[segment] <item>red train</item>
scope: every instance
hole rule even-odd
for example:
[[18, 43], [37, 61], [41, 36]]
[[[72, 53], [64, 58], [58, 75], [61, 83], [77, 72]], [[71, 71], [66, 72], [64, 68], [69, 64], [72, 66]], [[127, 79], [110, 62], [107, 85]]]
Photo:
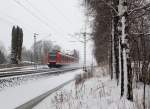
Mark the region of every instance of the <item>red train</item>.
[[61, 67], [61, 66], [70, 64], [77, 63], [79, 59], [76, 57], [72, 55], [64, 54], [58, 51], [52, 51], [54, 52], [49, 52], [48, 55], [48, 66], [49, 68], [56, 67]]

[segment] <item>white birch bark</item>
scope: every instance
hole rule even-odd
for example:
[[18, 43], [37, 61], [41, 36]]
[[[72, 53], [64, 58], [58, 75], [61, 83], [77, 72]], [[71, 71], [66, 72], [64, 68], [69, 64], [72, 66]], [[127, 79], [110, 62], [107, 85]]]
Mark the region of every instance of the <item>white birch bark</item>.
[[119, 75], [119, 84], [121, 87], [121, 74], [122, 70], [121, 65], [121, 50], [120, 41], [120, 37], [119, 39], [119, 72], [120, 70]]
[[112, 67], [113, 79], [116, 78], [116, 70], [115, 67], [116, 69], [115, 64], [116, 66], [115, 61], [115, 55], [114, 42], [114, 21], [112, 19]]
[[[124, 71], [124, 97], [127, 97], [127, 83], [128, 85], [127, 81], [128, 83], [128, 79], [127, 66], [127, 61], [126, 50], [127, 49], [123, 48], [123, 65], [124, 69], [123, 67]], [[126, 43], [125, 40], [126, 35], [125, 32], [125, 19], [126, 21], [125, 17], [122, 17], [121, 21], [122, 23], [122, 44]]]
[[[125, 12], [127, 12], [127, 6], [124, 6], [124, 2], [125, 4], [126, 0], [119, 0], [119, 4], [118, 9], [121, 23], [121, 27], [118, 29], [121, 29], [121, 33], [122, 31], [120, 38], [121, 36], [121, 44], [123, 45], [127, 45], [127, 42], [125, 38], [126, 38], [125, 28], [126, 26], [126, 17], [124, 15]], [[122, 50], [123, 56], [123, 69], [124, 75], [121, 76], [124, 76], [124, 92], [123, 97], [125, 97], [126, 99], [127, 95], [127, 85], [128, 83], [127, 84], [128, 80], [127, 63], [127, 52], [125, 47], [123, 46]]]

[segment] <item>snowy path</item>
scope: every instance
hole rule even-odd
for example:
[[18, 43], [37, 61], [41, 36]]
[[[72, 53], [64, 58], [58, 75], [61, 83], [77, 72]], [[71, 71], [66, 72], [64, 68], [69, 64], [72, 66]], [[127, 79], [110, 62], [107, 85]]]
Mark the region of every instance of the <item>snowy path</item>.
[[6, 90], [2, 90], [0, 93], [0, 105], [1, 109], [13, 109], [19, 106], [36, 97], [50, 90], [55, 88], [56, 87], [66, 82], [67, 81], [72, 80], [75, 76], [77, 74], [81, 73], [81, 70], [75, 70], [77, 71], [72, 71], [61, 75], [49, 77], [40, 79], [41, 80], [35, 81], [34, 81], [31, 83], [24, 84], [20, 86], [8, 88]]

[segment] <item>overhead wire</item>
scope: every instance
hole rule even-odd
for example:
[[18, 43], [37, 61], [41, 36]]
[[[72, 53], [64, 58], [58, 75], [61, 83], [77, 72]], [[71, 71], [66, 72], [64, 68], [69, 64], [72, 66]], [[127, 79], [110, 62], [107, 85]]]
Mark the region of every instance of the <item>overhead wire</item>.
[[[16, 18], [13, 16], [8, 15], [4, 13], [2, 13], [4, 16], [8, 18], [14, 22], [18, 21], [19, 22], [21, 23], [24, 28], [32, 33], [34, 33], [29, 29], [27, 28], [29, 27], [32, 28], [32, 26], [28, 24], [27, 23], [28, 27], [26, 27], [21, 20]], [[17, 25], [15, 22], [14, 25]], [[1, 11], [0, 10], [0, 12], [1, 12]]]
[[57, 31], [60, 29], [56, 30], [55, 29], [55, 28], [50, 27], [48, 23], [46, 22], [33, 12], [22, 4], [22, 3], [16, 0], [14, 0], [15, 2], [23, 8], [34, 17], [38, 19], [40, 22], [44, 23], [47, 27], [51, 28], [55, 31], [56, 35], [58, 33], [62, 36], [60, 37], [68, 38], [70, 37], [63, 36], [60, 31]]
[[[32, 4], [29, 0], [25, 0], [30, 6], [42, 16], [44, 17], [42, 18], [46, 18], [44, 19], [49, 20], [49, 18], [42, 14], [40, 10]], [[57, 27], [58, 30], [61, 30], [60, 34], [62, 32], [63, 34], [63, 31], [61, 27]], [[61, 35], [61, 37], [68, 38], [70, 38], [62, 35]], [[54, 22], [54, 21], [53, 20], [53, 22]]]
[[[42, 13], [41, 12], [38, 8], [33, 5], [29, 0], [24, 0], [37, 12], [39, 12], [37, 13], [41, 15], [40, 16], [44, 18], [44, 19], [48, 21], [51, 20], [53, 22], [55, 21], [53, 21], [46, 16]], [[62, 28], [57, 26], [57, 29], [61, 30], [62, 34], [63, 32]], [[56, 26], [56, 23], [55, 24]]]
[[60, 15], [61, 13], [61, 17], [62, 15], [63, 17], [70, 26], [70, 23], [73, 24], [71, 20], [67, 17], [65, 17], [67, 16], [63, 14], [60, 10], [61, 9], [58, 9], [54, 3], [50, 0], [46, 0], [49, 2], [49, 5], [53, 6]]
[[33, 12], [22, 4], [22, 3], [16, 0], [13, 1], [23, 8], [25, 9], [23, 10], [25, 10], [29, 13], [35, 18], [45, 25], [49, 28], [53, 30], [57, 33], [60, 33], [58, 31], [51, 27], [50, 27], [48, 23], [46, 22]]
[[[56, 7], [56, 5], [51, 1], [53, 0], [46, 0], [48, 1], [50, 6], [54, 6], [52, 7], [55, 8], [60, 15], [63, 16], [63, 17], [70, 26], [70, 23], [73, 24], [71, 20], [65, 15], [64, 15], [60, 9]], [[76, 39], [78, 38], [72, 37]], [[78, 41], [79, 41], [79, 40], [78, 39]]]
[[0, 16], [0, 19], [8, 23], [13, 26], [15, 24], [13, 22], [3, 18], [3, 17]]
[[[15, 23], [16, 19], [9, 16], [6, 17], [9, 19], [4, 18], [0, 16], [0, 20], [1, 19], [6, 22], [10, 24], [11, 26], [16, 25], [18, 24]], [[24, 25], [24, 30], [25, 28], [28, 32], [33, 33], [33, 32], [26, 27]]]
[[55, 9], [66, 21], [70, 26], [70, 24], [74, 25], [70, 19], [65, 15], [64, 15], [60, 9], [58, 8], [57, 7], [52, 1], [53, 0], [46, 0], [48, 1], [50, 6], [54, 6], [52, 7], [55, 8]]
[[[16, 20], [10, 17], [8, 17], [9, 19], [4, 18], [0, 16], [0, 20], [1, 19], [8, 23], [12, 26], [17, 25], [15, 22]], [[26, 30], [31, 33], [34, 33], [30, 30], [25, 26], [23, 26], [25, 30]]]

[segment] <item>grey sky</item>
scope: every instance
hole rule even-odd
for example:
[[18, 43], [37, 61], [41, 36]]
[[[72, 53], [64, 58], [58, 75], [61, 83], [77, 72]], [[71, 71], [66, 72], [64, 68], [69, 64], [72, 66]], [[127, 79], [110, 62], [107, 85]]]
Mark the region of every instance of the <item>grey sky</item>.
[[[13, 25], [19, 25], [22, 29], [23, 27], [24, 35], [24, 40], [23, 45], [28, 48], [30, 48], [33, 43], [33, 33], [35, 32], [39, 34], [37, 38], [37, 40], [43, 39], [48, 40], [56, 41], [55, 43], [59, 45], [65, 50], [72, 50], [75, 48], [79, 50], [81, 55], [83, 54], [83, 44], [79, 42], [74, 43], [68, 42], [74, 40], [76, 40], [71, 37], [67, 35], [69, 34], [73, 34], [77, 32], [83, 32], [84, 23], [85, 19], [83, 9], [80, 5], [80, 0], [0, 0], [1, 1], [0, 8], [0, 25], [1, 29], [0, 34], [0, 40], [6, 48], [10, 47], [11, 35], [11, 30]], [[88, 47], [88, 55], [91, 54], [91, 48], [90, 50], [91, 43], [89, 43], [87, 49]]]

